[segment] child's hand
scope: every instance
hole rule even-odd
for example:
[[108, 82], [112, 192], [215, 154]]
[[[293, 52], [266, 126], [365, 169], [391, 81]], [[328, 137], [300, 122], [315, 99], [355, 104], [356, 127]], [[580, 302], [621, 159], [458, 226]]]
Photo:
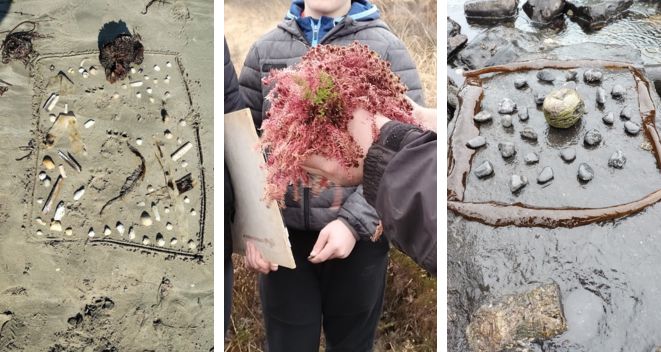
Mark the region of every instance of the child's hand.
[[270, 271], [275, 271], [278, 269], [278, 265], [264, 260], [261, 255], [261, 254], [251, 241], [247, 241], [246, 246], [246, 255], [244, 261], [245, 264], [249, 269], [260, 272], [267, 275]]
[[321, 231], [317, 240], [310, 254], [309, 260], [313, 263], [320, 263], [330, 259], [338, 258], [343, 259], [349, 256], [355, 245], [356, 240], [351, 230], [340, 220], [334, 220], [326, 225]]
[[[344, 186], [353, 186], [362, 183], [363, 173], [363, 165], [364, 159], [360, 159], [358, 166], [347, 170], [338, 161], [329, 159], [319, 155], [313, 155], [303, 162], [302, 166], [308, 173], [325, 177], [330, 181], [337, 185]], [[359, 109], [353, 112], [353, 119], [349, 121], [348, 128], [350, 134], [362, 150], [364, 158], [373, 142], [372, 118], [367, 110]], [[379, 114], [374, 117], [377, 129], [379, 129], [390, 120]]]
[[404, 96], [407, 100], [413, 107], [413, 117], [425, 128], [432, 131], [437, 132], [437, 110], [433, 108], [427, 108], [417, 104], [412, 99], [405, 95]]

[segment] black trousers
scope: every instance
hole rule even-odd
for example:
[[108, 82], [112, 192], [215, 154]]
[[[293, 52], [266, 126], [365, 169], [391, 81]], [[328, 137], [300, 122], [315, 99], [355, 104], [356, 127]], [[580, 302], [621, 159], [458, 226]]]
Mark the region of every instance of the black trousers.
[[226, 204], [224, 231], [224, 334], [226, 334], [229, 327], [232, 303], [233, 281], [233, 267], [231, 255], [233, 250], [232, 246], [231, 227], [230, 223], [231, 215], [231, 211], [228, 209], [232, 207], [230, 204], [229, 208]]
[[350, 256], [344, 259], [335, 259], [319, 264], [311, 264], [307, 258], [318, 236], [318, 232], [295, 232], [290, 230], [290, 240], [297, 267], [293, 270], [281, 267], [275, 272], [260, 276], [260, 294], [265, 322], [268, 352], [315, 352], [319, 350], [320, 335], [322, 326], [326, 340], [326, 351], [331, 352], [349, 351], [353, 352], [372, 351], [375, 333], [382, 310], [388, 259], [388, 242], [384, 238], [376, 243], [363, 241], [357, 242]]

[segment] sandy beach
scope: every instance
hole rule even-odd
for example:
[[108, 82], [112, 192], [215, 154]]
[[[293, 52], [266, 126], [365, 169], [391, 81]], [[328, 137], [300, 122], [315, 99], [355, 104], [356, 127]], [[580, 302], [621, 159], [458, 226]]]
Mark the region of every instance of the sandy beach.
[[[213, 99], [213, 3], [202, 1], [153, 2], [145, 1], [27, 1], [0, 4], [0, 31], [9, 31], [22, 21], [35, 21], [34, 56], [26, 67], [20, 60], [0, 65], [0, 78], [8, 89], [0, 98], [0, 156], [0, 313], [0, 351], [209, 351], [213, 345], [213, 172]], [[108, 34], [106, 23], [140, 35], [145, 59], [121, 81], [109, 84], [99, 61], [99, 44]], [[31, 25], [23, 25], [17, 30], [29, 30]]]

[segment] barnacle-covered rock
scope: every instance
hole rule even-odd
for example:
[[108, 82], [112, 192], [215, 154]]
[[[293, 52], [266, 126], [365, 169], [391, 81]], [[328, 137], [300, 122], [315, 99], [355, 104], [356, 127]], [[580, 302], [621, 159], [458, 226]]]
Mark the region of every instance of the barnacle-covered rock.
[[501, 298], [494, 302], [488, 302], [480, 307], [474, 314], [472, 319], [466, 330], [468, 341], [473, 351], [498, 351], [535, 340], [546, 340], [562, 333], [568, 329], [561, 303], [560, 290], [558, 284], [550, 283], [522, 293], [509, 295]]
[[565, 88], [553, 91], [544, 98], [543, 108], [544, 115], [549, 125], [558, 128], [569, 128], [578, 122], [585, 113], [585, 105], [582, 99], [576, 90]]

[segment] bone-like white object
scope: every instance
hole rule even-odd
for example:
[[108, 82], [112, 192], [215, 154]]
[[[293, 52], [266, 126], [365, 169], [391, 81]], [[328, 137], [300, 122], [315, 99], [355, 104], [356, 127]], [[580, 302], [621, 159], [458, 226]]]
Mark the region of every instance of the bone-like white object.
[[56, 180], [54, 185], [53, 186], [49, 195], [46, 200], [43, 209], [42, 207], [42, 212], [45, 214], [49, 213], [50, 210], [54, 201], [58, 196], [60, 192], [63, 178], [60, 175]]
[[43, 106], [44, 109], [49, 112], [52, 111], [55, 106], [59, 100], [59, 94], [55, 93], [52, 93], [48, 99], [46, 101]]
[[143, 81], [132, 81], [134, 82], [130, 82], [130, 86], [133, 87], [139, 87], [143, 85]]
[[171, 157], [173, 161], [176, 161], [185, 155], [193, 146], [190, 142], [187, 142], [183, 145], [173, 153], [172, 153]]
[[65, 206], [63, 201], [60, 201], [57, 206], [55, 212], [53, 219], [53, 220], [57, 221], [61, 221], [65, 213]]

